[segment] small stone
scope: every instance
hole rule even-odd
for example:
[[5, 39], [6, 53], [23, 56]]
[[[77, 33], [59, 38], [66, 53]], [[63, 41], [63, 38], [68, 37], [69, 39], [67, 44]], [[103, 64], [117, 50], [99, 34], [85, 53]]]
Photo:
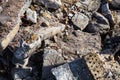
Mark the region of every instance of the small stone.
[[101, 13], [107, 18], [109, 22], [111, 27], [114, 26], [114, 25], [115, 21], [114, 23], [115, 20], [109, 7], [109, 4], [107, 2], [103, 2], [101, 5]]
[[111, 38], [106, 40], [104, 43], [105, 47], [104, 45], [102, 53], [103, 52], [105, 54], [109, 52], [110, 55], [110, 53], [113, 54], [117, 54], [115, 53], [119, 52], [120, 48], [119, 49], [120, 45], [119, 42], [120, 44], [120, 36], [113, 36], [115, 37], [111, 37]]
[[62, 6], [62, 4], [61, 0], [39, 0], [37, 1], [41, 3], [47, 8], [57, 9]]
[[29, 20], [33, 22], [33, 23], [37, 23], [37, 15], [36, 11], [31, 11], [33, 10], [29, 9], [26, 11], [27, 19], [28, 20]]
[[61, 10], [60, 12], [55, 14], [55, 15], [58, 19], [62, 19], [63, 18], [63, 14]]
[[49, 27], [50, 23], [47, 21], [43, 21], [45, 22], [42, 22], [41, 26], [45, 27]]
[[80, 2], [77, 2], [76, 1], [75, 6], [80, 7], [81, 7], [82, 4]]
[[[33, 80], [31, 76], [31, 71], [28, 69], [15, 68], [13, 68], [11, 73], [14, 80], [29, 80]], [[28, 78], [29, 78], [30, 79], [28, 79]]]
[[93, 19], [88, 25], [85, 30], [86, 31], [92, 33], [98, 33], [102, 34], [107, 33], [110, 28], [108, 20], [102, 15], [101, 14], [96, 12], [96, 13], [93, 14]]
[[120, 0], [112, 0], [110, 1], [109, 1], [114, 8], [120, 9]]
[[77, 13], [73, 16], [72, 20], [73, 24], [78, 27], [78, 28], [82, 30], [87, 26], [89, 22], [89, 18], [85, 15], [82, 13]]
[[68, 14], [69, 17], [73, 17], [73, 14], [71, 13]]
[[112, 72], [109, 72], [107, 76], [108, 77], [112, 77], [113, 76]]
[[80, 3], [83, 5], [79, 6], [88, 11], [97, 11], [99, 8], [101, 3], [100, 0], [80, 0]]
[[54, 68], [51, 70], [53, 74], [56, 78], [56, 80], [93, 80], [93, 78], [92, 78], [88, 68], [87, 67], [86, 63], [83, 61], [85, 60], [79, 59], [76, 60], [69, 63], [64, 64], [55, 68]]
[[51, 72], [51, 69], [54, 67], [56, 67], [52, 65], [56, 65], [56, 66], [62, 64], [63, 62], [64, 64], [64, 57], [63, 59], [61, 51], [53, 49], [52, 49], [49, 47], [48, 47], [44, 49], [43, 62], [42, 76], [42, 80], [45, 80], [43, 79], [48, 80], [50, 78], [50, 80], [51, 80], [51, 78], [55, 78], [54, 77]]
[[74, 80], [74, 77], [70, 69], [69, 64], [65, 64], [63, 65], [53, 69], [52, 70], [53, 75], [57, 76], [56, 77], [56, 80]]
[[3, 10], [3, 9], [0, 5], [0, 14]]
[[115, 13], [116, 17], [115, 15], [116, 21], [116, 22], [119, 26], [120, 24], [119, 25], [120, 21], [120, 11], [115, 12], [116, 14]]
[[52, 42], [48, 39], [47, 39], [45, 40], [44, 41], [46, 46], [50, 45], [51, 43]]
[[55, 42], [57, 42], [57, 36], [55, 36], [53, 37]]

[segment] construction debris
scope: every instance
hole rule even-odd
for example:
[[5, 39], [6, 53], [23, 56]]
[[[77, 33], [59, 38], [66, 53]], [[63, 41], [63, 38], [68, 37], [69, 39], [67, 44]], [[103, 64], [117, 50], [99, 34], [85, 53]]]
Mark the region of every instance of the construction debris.
[[1, 13], [0, 14], [0, 52], [5, 49], [12, 40], [14, 38], [15, 34], [17, 34], [18, 31], [20, 26], [21, 18], [20, 20], [21, 16], [23, 16], [28, 7], [30, 6], [31, 2], [30, 0], [27, 1], [23, 0], [22, 1], [16, 0], [17, 1], [11, 0], [11, 1], [7, 1], [7, 2], [0, 3], [1, 4], [0, 6], [4, 8], [3, 9]]
[[120, 80], [120, 7], [119, 9], [120, 4], [120, 0], [0, 0], [0, 80]]
[[28, 20], [32, 21], [33, 23], [37, 23], [37, 15], [36, 11], [32, 11], [31, 9], [27, 9], [26, 13], [27, 19]]
[[88, 17], [81, 13], [78, 13], [74, 15], [72, 19], [73, 24], [75, 25], [82, 30], [88, 25], [89, 19]]

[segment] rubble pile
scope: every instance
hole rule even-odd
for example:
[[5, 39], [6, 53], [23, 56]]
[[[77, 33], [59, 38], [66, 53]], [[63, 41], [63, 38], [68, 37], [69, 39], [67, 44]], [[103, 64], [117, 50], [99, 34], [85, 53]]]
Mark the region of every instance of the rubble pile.
[[0, 80], [120, 80], [120, 0], [0, 0]]

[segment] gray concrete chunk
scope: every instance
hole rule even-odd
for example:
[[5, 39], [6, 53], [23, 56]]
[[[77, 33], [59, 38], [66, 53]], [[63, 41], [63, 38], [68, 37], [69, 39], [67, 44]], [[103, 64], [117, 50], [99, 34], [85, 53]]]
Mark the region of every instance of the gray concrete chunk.
[[78, 28], [82, 30], [88, 25], [89, 19], [87, 16], [82, 13], [77, 13], [73, 16], [72, 20], [73, 24], [78, 27]]
[[[20, 23], [21, 22], [20, 17], [23, 16], [24, 13], [30, 5], [31, 4], [31, 0], [26, 0], [28, 1], [24, 0], [9, 0], [9, 1], [2, 4], [1, 2], [1, 6], [3, 9], [0, 14], [0, 52], [2, 52], [2, 49], [3, 51], [12, 40], [17, 32], [18, 32]], [[5, 6], [8, 5], [9, 5], [9, 7]]]

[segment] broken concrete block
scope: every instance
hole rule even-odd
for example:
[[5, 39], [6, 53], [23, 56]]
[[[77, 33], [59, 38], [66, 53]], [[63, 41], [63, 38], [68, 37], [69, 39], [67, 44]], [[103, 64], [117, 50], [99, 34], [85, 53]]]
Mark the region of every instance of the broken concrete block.
[[28, 80], [35, 80], [33, 79], [32, 79], [31, 75], [32, 75], [30, 70], [28, 69], [15, 68], [13, 68], [11, 73], [14, 80], [23, 80], [21, 79]]
[[91, 74], [88, 67], [87, 66], [84, 60], [85, 59], [78, 59], [69, 63], [67, 63], [65, 64], [52, 69], [53, 70], [51, 70], [53, 74], [56, 78], [56, 80], [93, 80], [94, 79]]
[[56, 79], [57, 80], [75, 80], [72, 72], [71, 71], [69, 64], [65, 64], [63, 65], [53, 69], [52, 70], [53, 75], [55, 75]]
[[108, 74], [106, 72], [106, 70], [103, 66], [104, 64], [100, 59], [98, 55], [99, 54], [94, 53], [90, 53], [86, 55], [81, 58], [71, 62], [65, 64], [52, 69], [53, 70], [51, 70], [53, 74], [56, 78], [58, 80], [105, 80], [109, 79], [104, 75]]
[[17, 0], [13, 1], [15, 0], [10, 0], [5, 4], [8, 5], [9, 5], [9, 7], [5, 7], [5, 5], [0, 5], [2, 6], [4, 10], [1, 12], [0, 17], [0, 52], [2, 52], [2, 49], [3, 51], [12, 40], [17, 32], [18, 32], [20, 23], [21, 22], [20, 17], [23, 16], [24, 13], [30, 5], [31, 4], [31, 0], [26, 0], [28, 1], [24, 0], [20, 0], [22, 1]]
[[73, 16], [72, 20], [73, 24], [78, 27], [78, 28], [82, 30], [87, 26], [89, 22], [89, 18], [85, 15], [82, 13], [77, 13]]
[[64, 63], [65, 62], [63, 56], [62, 58], [62, 54], [61, 50], [58, 50], [52, 49], [48, 47], [49, 48], [45, 48], [44, 51], [43, 58], [43, 62], [42, 75], [42, 79], [45, 80], [43, 79], [48, 80], [50, 77], [50, 80], [53, 76], [54, 77], [51, 72], [51, 69], [56, 66], [60, 66], [59, 65]]

